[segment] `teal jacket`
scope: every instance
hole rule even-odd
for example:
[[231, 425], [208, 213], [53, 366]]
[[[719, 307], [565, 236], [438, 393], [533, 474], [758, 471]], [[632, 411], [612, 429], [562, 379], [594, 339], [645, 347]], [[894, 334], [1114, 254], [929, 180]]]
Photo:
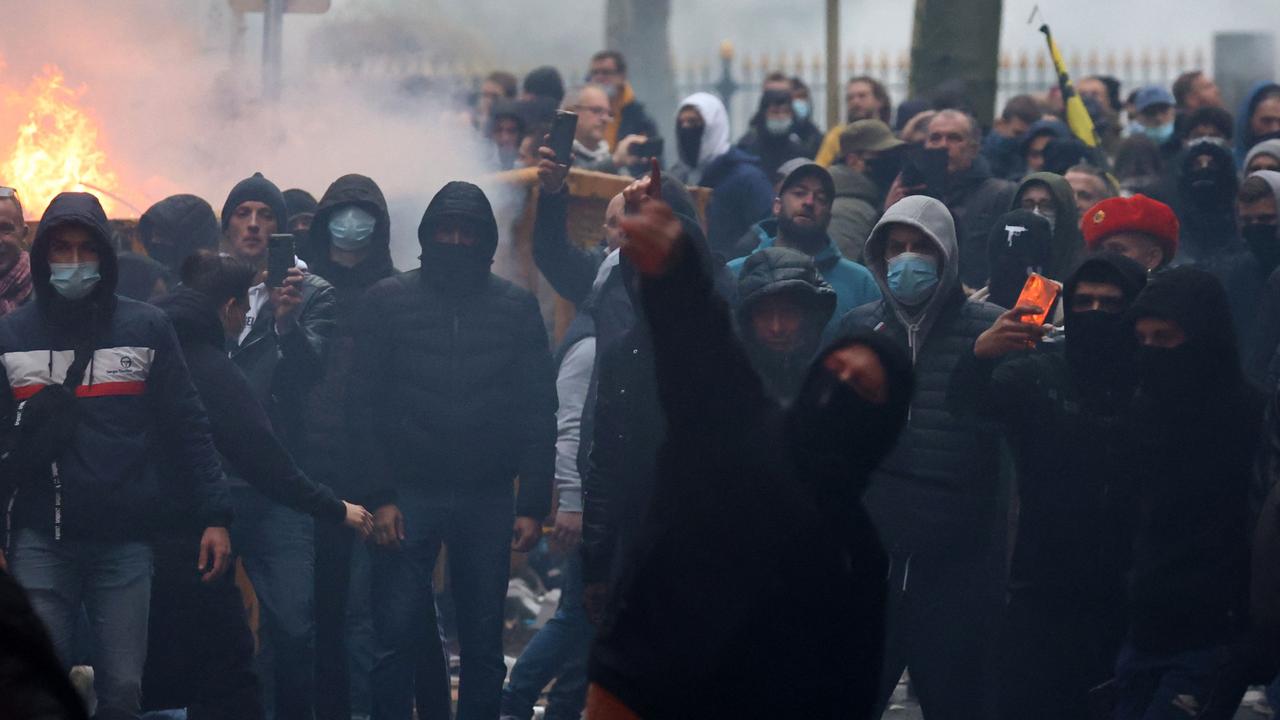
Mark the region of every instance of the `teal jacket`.
[[[826, 247], [813, 258], [818, 271], [835, 292], [837, 297], [836, 308], [824, 332], [824, 336], [829, 338], [838, 326], [841, 318], [853, 308], [880, 300], [882, 294], [873, 276], [867, 268], [842, 256], [834, 242], [829, 239]], [[776, 238], [777, 218], [769, 218], [756, 224], [753, 229], [760, 239], [752, 254], [774, 245]], [[745, 262], [746, 257], [739, 257], [727, 263], [727, 267], [734, 277], [738, 277]]]

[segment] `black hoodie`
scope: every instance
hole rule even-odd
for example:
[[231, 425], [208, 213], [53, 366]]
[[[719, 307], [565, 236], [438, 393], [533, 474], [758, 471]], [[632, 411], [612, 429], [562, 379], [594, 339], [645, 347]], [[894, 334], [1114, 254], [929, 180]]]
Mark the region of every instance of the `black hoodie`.
[[[0, 361], [6, 374], [0, 389], [0, 428], [11, 429], [18, 404], [62, 383], [76, 355], [92, 352], [81, 382], [75, 389], [77, 422], [70, 446], [61, 449], [55, 459], [62, 490], [57, 493], [49, 467], [38, 467], [17, 477], [10, 471], [0, 473], [0, 498], [8, 499], [16, 488], [12, 528], [32, 528], [69, 538], [102, 539], [141, 538], [154, 526], [154, 508], [161, 497], [189, 499], [195, 510], [190, 519], [201, 527], [230, 524], [225, 482], [211, 438], [207, 416], [189, 374], [172, 327], [160, 309], [113, 295], [118, 269], [105, 214], [96, 198], [86, 193], [64, 193], [55, 198], [45, 212], [31, 250], [32, 273], [37, 300], [0, 319]], [[88, 230], [98, 250], [101, 280], [89, 295], [78, 301], [66, 301], [50, 286], [49, 239], [55, 229], [72, 223]], [[161, 460], [174, 463], [174, 473], [158, 473]], [[60, 494], [63, 508], [60, 523], [55, 520], [55, 504]]]
[[1263, 400], [1243, 378], [1225, 292], [1213, 275], [1185, 266], [1154, 275], [1129, 312], [1133, 321], [1152, 316], [1175, 321], [1186, 333], [1187, 341], [1173, 351], [1142, 347], [1139, 356], [1139, 393], [1132, 413], [1129, 469], [1137, 482], [1139, 503], [1130, 586], [1131, 636], [1140, 650], [1173, 653], [1226, 644], [1247, 627], [1250, 534], [1249, 503], [1254, 481], [1254, 460], [1261, 439]]
[[[361, 475], [354, 461], [346, 412], [348, 386], [361, 365], [354, 349], [357, 322], [368, 290], [377, 282], [395, 274], [390, 254], [390, 220], [384, 195], [374, 181], [362, 175], [350, 174], [336, 179], [324, 194], [315, 211], [309, 235], [312, 252], [311, 269], [329, 282], [336, 290], [336, 328], [332, 335], [322, 377], [307, 396], [307, 455], [300, 460], [312, 474], [341, 491], [344, 496], [353, 496], [369, 489], [360, 482]], [[376, 221], [367, 257], [351, 268], [330, 259], [331, 237], [328, 226], [334, 211], [347, 204], [354, 204], [372, 215]]]
[[[739, 303], [736, 313], [740, 336], [744, 339], [745, 348], [769, 395], [785, 404], [789, 403], [799, 391], [822, 338], [822, 333], [836, 307], [836, 292], [823, 280], [810, 256], [790, 248], [770, 247], [755, 253], [747, 258], [740, 273], [737, 292]], [[784, 294], [795, 298], [803, 309], [805, 340], [794, 352], [780, 353], [765, 346], [755, 338], [752, 323], [753, 309], [765, 298]]]
[[171, 320], [196, 387], [206, 406], [215, 445], [235, 473], [272, 500], [327, 521], [337, 523], [345, 519], [345, 507], [332, 491], [311, 481], [299, 468], [273, 432], [270, 421], [242, 373], [226, 353], [224, 330], [207, 296], [185, 287], [154, 302]]
[[[424, 248], [423, 267], [379, 281], [368, 290], [355, 324], [354, 353], [358, 364], [351, 376], [347, 397], [351, 430], [361, 476], [372, 490], [371, 507], [394, 502], [398, 493], [418, 496], [452, 492], [491, 500], [511, 493], [513, 478], [520, 476], [517, 515], [542, 519], [549, 512], [556, 434], [555, 371], [539, 306], [530, 293], [486, 271], [497, 244], [497, 226], [490, 205], [478, 187], [456, 181], [445, 186], [431, 201], [418, 231]], [[469, 273], [482, 265], [486, 272], [460, 280], [433, 274], [427, 246], [438, 223], [450, 217], [471, 227], [479, 242], [466, 250]]]
[[[714, 293], [702, 253], [687, 252], [665, 276], [641, 281], [644, 306], [652, 331], [661, 410], [670, 428], [659, 454], [657, 481], [635, 551], [617, 589], [612, 617], [602, 626], [592, 653], [589, 677], [640, 716], [672, 718], [735, 717], [868, 718], [879, 686], [887, 560], [859, 499], [871, 469], [888, 451], [905, 419], [912, 385], [909, 360], [884, 337], [855, 337], [877, 353], [886, 369], [888, 401], [879, 407], [866, 402], [819, 369], [813, 373], [795, 409], [786, 412], [767, 396], [733, 334], [728, 307]], [[823, 399], [839, 397], [839, 411], [831, 412]], [[854, 448], [846, 441], [854, 432], [861, 440]]]
[[143, 214], [138, 223], [139, 237], [149, 257], [164, 266], [170, 275], [167, 280], [170, 287], [174, 286], [183, 261], [198, 250], [217, 250], [222, 235], [218, 219], [210, 205], [200, 197], [188, 194], [178, 194], [166, 198], [154, 204]]

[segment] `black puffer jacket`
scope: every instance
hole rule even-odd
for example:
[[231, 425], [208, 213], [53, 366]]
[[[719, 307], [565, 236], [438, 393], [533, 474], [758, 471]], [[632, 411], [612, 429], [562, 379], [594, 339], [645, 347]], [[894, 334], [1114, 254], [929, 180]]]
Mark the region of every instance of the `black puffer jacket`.
[[[866, 257], [886, 299], [852, 310], [842, 321], [840, 335], [869, 330], [887, 334], [912, 354], [917, 381], [909, 419], [896, 448], [874, 474], [865, 501], [887, 547], [894, 552], [961, 552], [975, 549], [988, 540], [999, 505], [997, 437], [995, 430], [976, 421], [957, 418], [946, 407], [946, 394], [951, 376], [960, 359], [970, 353], [977, 337], [992, 325], [1002, 311], [994, 305], [966, 301], [960, 289], [954, 226], [948, 209], [927, 196], [910, 196], [889, 207], [867, 242]], [[888, 225], [895, 223], [913, 225], [935, 241], [941, 253], [941, 280], [927, 306], [914, 317], [898, 304], [887, 286], [884, 254]]]
[[[836, 293], [821, 277], [811, 257], [793, 249], [770, 247], [750, 255], [743, 265], [738, 283], [737, 325], [747, 353], [769, 396], [786, 404], [798, 393], [821, 341], [822, 334], [836, 306]], [[752, 312], [762, 299], [784, 295], [793, 298], [804, 310], [803, 342], [795, 351], [783, 353], [770, 349], [756, 338], [752, 324]]]
[[[309, 236], [312, 250], [312, 270], [332, 284], [336, 295], [336, 325], [330, 340], [322, 377], [307, 395], [307, 454], [299, 459], [311, 473], [349, 498], [368, 491], [361, 481], [362, 474], [354, 460], [347, 417], [347, 394], [351, 380], [361, 365], [353, 347], [357, 324], [369, 287], [395, 273], [390, 254], [390, 220], [383, 194], [374, 181], [362, 175], [350, 174], [336, 179], [324, 194], [315, 212]], [[341, 205], [355, 204], [371, 214], [376, 220], [368, 256], [353, 268], [330, 260], [331, 237], [328, 227], [333, 212]]]
[[[379, 281], [368, 291], [356, 325], [355, 353], [362, 365], [352, 378], [348, 398], [359, 466], [373, 489], [371, 507], [394, 502], [398, 494], [420, 495], [451, 492], [493, 499], [511, 493], [514, 477], [521, 478], [516, 514], [541, 519], [549, 512], [556, 434], [555, 372], [538, 304], [531, 294], [490, 273], [468, 288], [441, 287], [421, 268]], [[456, 182], [445, 186], [430, 203], [419, 229], [419, 243], [431, 242], [434, 224], [446, 216], [461, 216], [485, 230], [476, 248], [491, 261], [497, 246], [497, 228], [489, 202], [477, 186]]]
[[[206, 406], [215, 445], [235, 474], [275, 501], [328, 522], [339, 523], [345, 518], [345, 507], [329, 488], [312, 482], [299, 468], [276, 436], [266, 415], [241, 372], [226, 354], [224, 330], [208, 299], [198, 291], [185, 288], [154, 302], [172, 321], [194, 383]], [[189, 515], [186, 508], [177, 508], [170, 514], [177, 523], [186, 522]]]

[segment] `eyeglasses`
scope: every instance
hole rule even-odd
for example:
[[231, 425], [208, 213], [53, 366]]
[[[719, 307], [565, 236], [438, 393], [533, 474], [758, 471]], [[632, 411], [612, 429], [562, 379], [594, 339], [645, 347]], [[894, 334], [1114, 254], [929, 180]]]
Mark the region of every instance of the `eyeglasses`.
[[599, 106], [584, 106], [580, 105], [576, 108], [581, 112], [587, 112], [599, 116], [608, 117], [612, 115], [611, 108]]
[[13, 198], [17, 196], [17, 192], [15, 188], [10, 187], [6, 186], [0, 186], [0, 199], [6, 199]]

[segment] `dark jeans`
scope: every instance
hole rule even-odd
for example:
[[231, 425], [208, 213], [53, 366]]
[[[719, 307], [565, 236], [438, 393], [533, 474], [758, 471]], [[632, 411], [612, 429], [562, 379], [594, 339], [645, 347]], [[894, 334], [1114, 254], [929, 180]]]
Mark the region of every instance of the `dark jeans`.
[[315, 631], [314, 608], [314, 523], [312, 518], [270, 500], [250, 486], [232, 486], [232, 495], [235, 517], [231, 530], [233, 551], [241, 557], [260, 606], [260, 642], [270, 651], [271, 663], [265, 663], [259, 658], [257, 672], [264, 686], [274, 692], [274, 720], [310, 720], [314, 715]]
[[1006, 720], [1037, 718], [1041, 720], [1079, 720], [1090, 717], [1090, 691], [1111, 680], [1123, 632], [1123, 599], [1118, 597], [1114, 604], [1080, 602], [1078, 598], [1056, 597], [1047, 589], [1044, 597], [1025, 592], [1013, 592], [1006, 606], [1002, 631], [1001, 673], [997, 687], [1000, 694], [1000, 716]]
[[[403, 497], [398, 506], [405, 518], [405, 537], [399, 550], [373, 549], [373, 613], [379, 648], [373, 672], [373, 717], [377, 720], [411, 720], [416, 669], [425, 660], [430, 666], [440, 654], [432, 590], [432, 574], [442, 541], [449, 549], [449, 568], [457, 615], [460, 655], [459, 720], [492, 720], [498, 716], [503, 681], [506, 674], [502, 645], [503, 613], [509, 571], [513, 510], [512, 497], [481, 500], [450, 495], [427, 497]], [[440, 698], [425, 698], [419, 687], [419, 718], [435, 720]], [[418, 672], [418, 685], [431, 682]], [[447, 694], [448, 673], [440, 680]]]
[[594, 627], [587, 618], [583, 602], [582, 564], [580, 551], [570, 551], [565, 565], [564, 582], [557, 612], [528, 644], [511, 672], [510, 680], [503, 693], [502, 715], [527, 720], [532, 716], [533, 708], [542, 690], [553, 679], [557, 680], [549, 696], [549, 707], [545, 717], [549, 720], [556, 718], [576, 719], [580, 717], [585, 704], [586, 686], [586, 661], [594, 633]]
[[1122, 648], [1116, 666], [1116, 720], [1229, 720], [1234, 717], [1249, 683], [1249, 666], [1234, 646], [1226, 645], [1179, 653], [1164, 654], [1140, 651], [1127, 642]]
[[351, 576], [351, 560], [356, 539], [353, 532], [345, 526], [318, 522], [315, 529], [316, 711], [317, 720], [351, 720], [351, 679], [348, 667], [346, 615]]
[[965, 719], [984, 720], [991, 717], [990, 673], [987, 649], [997, 623], [999, 603], [999, 562], [986, 553], [955, 555], [895, 554], [891, 556], [883, 673], [881, 678], [880, 709], [873, 717], [880, 717], [904, 670], [909, 668], [913, 688], [927, 720]]
[[154, 543], [155, 571], [152, 584], [149, 645], [143, 681], [143, 708], [147, 710], [186, 708], [188, 720], [256, 720], [264, 717], [260, 684], [253, 670], [253, 638], [247, 622], [242, 599], [234, 580], [234, 566], [213, 583], [203, 583], [194, 565], [199, 546], [199, 536], [161, 538]]
[[[153, 554], [149, 545], [139, 542], [56, 541], [48, 534], [24, 528], [15, 533], [8, 559], [10, 572], [26, 592], [33, 609], [44, 624], [61, 661], [70, 669], [74, 629], [83, 609], [87, 615], [95, 672], [95, 688], [98, 698], [97, 720], [113, 720], [136, 717], [140, 708], [142, 677], [146, 654]], [[194, 554], [190, 561], [193, 568], [197, 558]]]

